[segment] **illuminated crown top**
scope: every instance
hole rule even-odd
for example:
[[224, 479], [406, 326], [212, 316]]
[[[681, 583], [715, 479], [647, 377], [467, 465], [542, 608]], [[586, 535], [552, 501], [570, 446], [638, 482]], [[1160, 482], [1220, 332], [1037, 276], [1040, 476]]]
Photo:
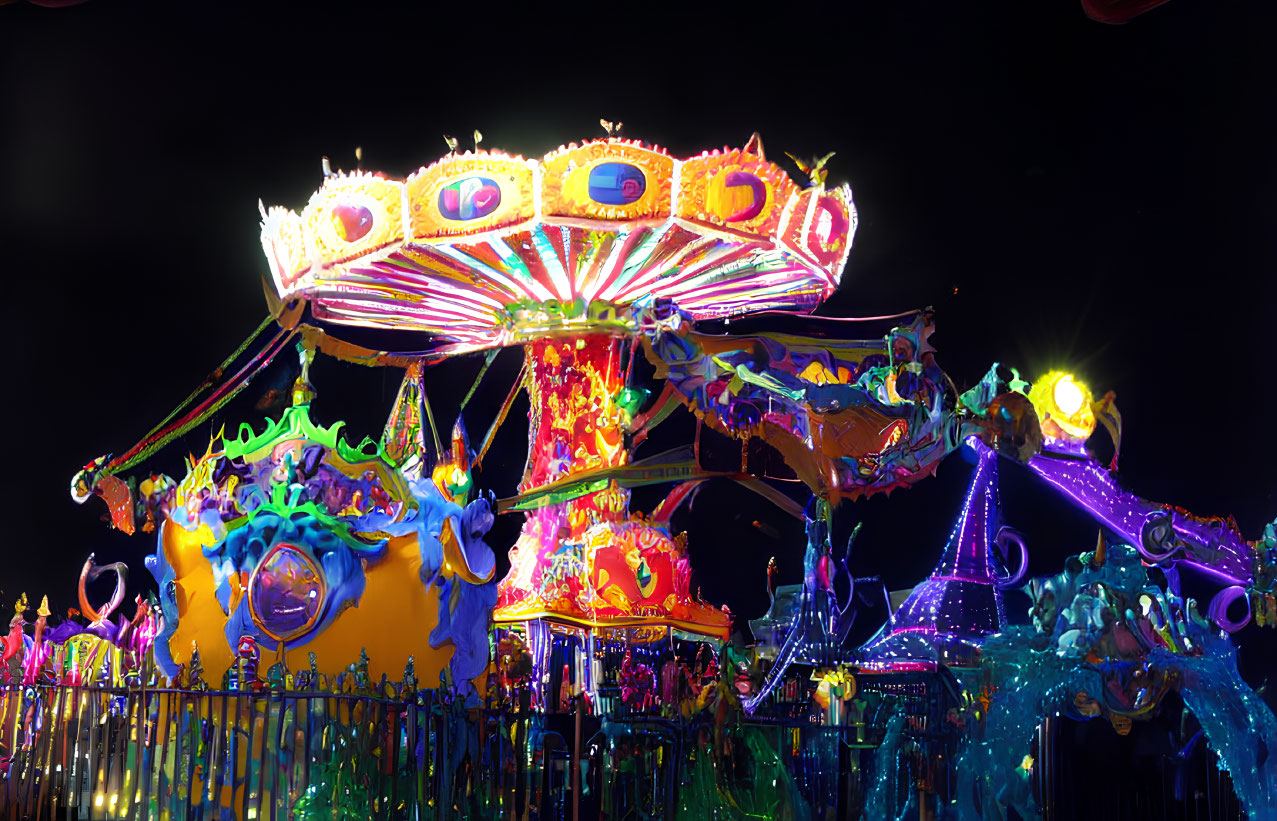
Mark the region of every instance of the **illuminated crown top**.
[[667, 297], [695, 318], [731, 316], [766, 309], [812, 309], [837, 287], [857, 223], [849, 187], [826, 189], [821, 182], [802, 188], [755, 149], [713, 151], [679, 161], [658, 147], [612, 138], [559, 148], [537, 162], [491, 150], [451, 154], [399, 181], [363, 172], [329, 177], [300, 215], [276, 206], [265, 213], [261, 238], [280, 298], [305, 297], [318, 318], [336, 323], [426, 331], [444, 340], [443, 350], [454, 352], [511, 344], [542, 334], [589, 329], [633, 329], [632, 306]]

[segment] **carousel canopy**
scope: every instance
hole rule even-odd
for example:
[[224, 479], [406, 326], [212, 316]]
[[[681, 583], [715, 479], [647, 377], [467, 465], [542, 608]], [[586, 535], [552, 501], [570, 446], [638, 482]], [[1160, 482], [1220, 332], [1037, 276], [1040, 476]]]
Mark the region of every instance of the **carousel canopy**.
[[825, 189], [820, 165], [812, 172], [812, 185], [800, 188], [780, 167], [766, 160], [756, 139], [745, 149], [722, 149], [679, 161], [659, 147], [613, 138], [560, 148], [537, 161], [493, 151], [453, 153], [399, 181], [364, 172], [330, 176], [300, 214], [276, 206], [265, 213], [261, 238], [280, 299], [306, 298], [317, 318], [337, 324], [424, 331], [443, 341], [442, 352], [457, 353], [518, 343], [542, 336], [593, 331], [628, 333], [636, 329], [634, 310], [665, 298], [696, 319], [727, 317], [767, 309], [810, 310], [837, 288], [857, 223], [849, 187]]

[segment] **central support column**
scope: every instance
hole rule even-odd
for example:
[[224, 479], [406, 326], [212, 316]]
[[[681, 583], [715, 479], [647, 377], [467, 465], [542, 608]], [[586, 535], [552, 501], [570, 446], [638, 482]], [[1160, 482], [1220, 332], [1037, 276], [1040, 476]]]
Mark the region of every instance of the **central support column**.
[[616, 402], [624, 387], [621, 338], [596, 333], [573, 338], [547, 338], [526, 344], [527, 370], [525, 385], [530, 400], [527, 459], [521, 493], [558, 485], [562, 494], [541, 499], [545, 504], [528, 512], [523, 530], [510, 553], [510, 572], [497, 588], [496, 622], [524, 622], [545, 617], [589, 626], [651, 627], [650, 636], [664, 636], [666, 627], [679, 627], [704, 635], [728, 637], [729, 615], [690, 596], [691, 568], [682, 539], [674, 539], [661, 523], [631, 520], [629, 492], [607, 478], [589, 485], [589, 472], [630, 464], [625, 434], [631, 417]]
[[[586, 471], [622, 465], [630, 460], [624, 445], [624, 412], [616, 405], [615, 396], [624, 388], [620, 357], [620, 339], [595, 335], [562, 341], [550, 339], [533, 342], [524, 348], [528, 361], [526, 384], [530, 402], [529, 455], [520, 492], [568, 479]], [[599, 521], [624, 521], [628, 516], [629, 493], [613, 487], [539, 509], [530, 519], [536, 520], [543, 546], [565, 538], [580, 539], [588, 528]]]
[[628, 465], [632, 458], [624, 440], [630, 416], [616, 401], [625, 386], [621, 338], [598, 333], [572, 338], [546, 338], [528, 343], [525, 387], [530, 398], [529, 454], [520, 491], [525, 493], [557, 485], [561, 495], [541, 499], [544, 505], [529, 511], [521, 534], [510, 552], [511, 570], [499, 585], [495, 621], [508, 623], [550, 617], [588, 626], [652, 627], [654, 637], [670, 626], [726, 638], [730, 623], [726, 613], [696, 600], [689, 593], [690, 567], [682, 539], [675, 539], [662, 524], [630, 519], [629, 493], [608, 478], [589, 485], [589, 472]]
[[[575, 338], [550, 338], [533, 341], [524, 347], [527, 360], [525, 385], [529, 398], [529, 453], [520, 492], [567, 480], [584, 472], [627, 464], [630, 458], [624, 442], [625, 415], [614, 399], [624, 386], [621, 358], [621, 339], [597, 334]], [[571, 579], [585, 569], [579, 547], [584, 544], [586, 532], [598, 523], [622, 523], [628, 519], [629, 493], [611, 483], [601, 490], [550, 504], [529, 512], [522, 532], [511, 554], [512, 570], [499, 586], [498, 610], [515, 605], [532, 596], [548, 599], [546, 586], [572, 585]]]

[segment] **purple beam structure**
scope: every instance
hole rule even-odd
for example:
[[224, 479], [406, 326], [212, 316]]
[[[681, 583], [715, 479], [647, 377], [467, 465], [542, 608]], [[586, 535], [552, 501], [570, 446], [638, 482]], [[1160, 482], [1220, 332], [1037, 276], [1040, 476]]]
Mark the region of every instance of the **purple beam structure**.
[[1193, 518], [1120, 489], [1108, 471], [1091, 459], [1044, 452], [1031, 458], [1028, 464], [1031, 469], [1106, 526], [1135, 546], [1149, 563], [1160, 564], [1178, 560], [1209, 576], [1227, 584], [1242, 585], [1253, 582], [1253, 562], [1248, 544], [1223, 520]]
[[[1166, 566], [1182, 564], [1226, 586], [1213, 597], [1208, 610], [1210, 619], [1228, 632], [1234, 632], [1250, 621], [1250, 606], [1244, 587], [1253, 583], [1254, 564], [1250, 547], [1229, 523], [1217, 518], [1199, 519], [1139, 497], [1118, 487], [1111, 474], [1092, 459], [1071, 454], [1046, 451], [1032, 457], [1027, 464], [1031, 469], [1105, 526], [1133, 545], [1148, 563]], [[1245, 613], [1239, 618], [1228, 617], [1228, 610], [1236, 601], [1245, 604]]]

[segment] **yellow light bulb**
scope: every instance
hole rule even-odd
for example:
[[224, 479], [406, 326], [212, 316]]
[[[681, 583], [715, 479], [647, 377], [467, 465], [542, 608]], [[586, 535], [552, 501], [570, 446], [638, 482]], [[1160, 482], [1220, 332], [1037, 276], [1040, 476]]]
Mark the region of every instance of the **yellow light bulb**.
[[1052, 371], [1035, 381], [1027, 396], [1034, 407], [1042, 426], [1042, 434], [1049, 440], [1060, 440], [1078, 443], [1085, 441], [1095, 429], [1096, 419], [1091, 408], [1092, 394], [1088, 387], [1067, 372]]
[[1081, 408], [1084, 401], [1083, 391], [1073, 380], [1071, 376], [1066, 375], [1060, 378], [1054, 388], [1054, 400], [1060, 411], [1067, 417], [1073, 417]]

